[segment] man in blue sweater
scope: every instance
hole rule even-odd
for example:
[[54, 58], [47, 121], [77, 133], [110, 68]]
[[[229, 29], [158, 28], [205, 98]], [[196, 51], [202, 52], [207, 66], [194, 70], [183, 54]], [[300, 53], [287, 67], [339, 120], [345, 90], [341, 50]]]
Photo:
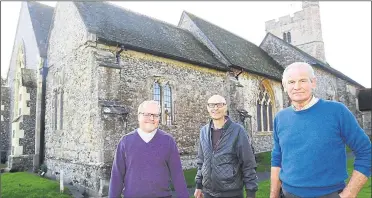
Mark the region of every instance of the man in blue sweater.
[[177, 146], [175, 140], [170, 134], [158, 129], [160, 114], [160, 109], [157, 101], [145, 101], [138, 107], [138, 114], [139, 128], [123, 136], [120, 141], [117, 147], [115, 158], [113, 162], [111, 176], [109, 191], [109, 198], [120, 198], [122, 193], [127, 198], [170, 198], [171, 194], [169, 181], [171, 180], [176, 191], [178, 198], [188, 198], [189, 196], [184, 176], [182, 169], [181, 162]]
[[[353, 114], [349, 110], [346, 106], [341, 103], [319, 99], [313, 96], [313, 90], [316, 86], [316, 80], [313, 69], [309, 64], [296, 62], [290, 65], [286, 68], [283, 74], [282, 84], [292, 102], [291, 106], [280, 111], [276, 116], [274, 120], [274, 144], [272, 152], [272, 158], [270, 198], [279, 198], [281, 188], [285, 198], [311, 197], [324, 198], [355, 198], [368, 179], [371, 173], [371, 143], [368, 137], [359, 125]], [[352, 149], [355, 155], [354, 170], [351, 178], [347, 185], [343, 182], [347, 179], [346, 154], [346, 145]]]

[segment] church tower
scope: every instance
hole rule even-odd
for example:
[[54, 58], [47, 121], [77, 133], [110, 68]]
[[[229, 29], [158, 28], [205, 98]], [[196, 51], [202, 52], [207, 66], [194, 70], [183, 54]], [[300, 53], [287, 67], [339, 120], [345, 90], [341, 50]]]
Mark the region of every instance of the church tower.
[[283, 16], [276, 20], [275, 19], [265, 22], [265, 27], [266, 33], [270, 32], [274, 35], [295, 46], [314, 57], [326, 63], [325, 55], [324, 44], [322, 36], [321, 23], [319, 3], [318, 1], [302, 1], [302, 10], [294, 13], [293, 18], [289, 15]]

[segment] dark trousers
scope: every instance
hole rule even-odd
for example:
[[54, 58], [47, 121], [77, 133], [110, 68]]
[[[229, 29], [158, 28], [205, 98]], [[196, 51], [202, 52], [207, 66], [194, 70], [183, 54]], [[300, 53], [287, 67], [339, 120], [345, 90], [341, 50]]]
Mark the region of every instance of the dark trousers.
[[[211, 195], [207, 193], [202, 193], [204, 194], [204, 198], [226, 198], [224, 197], [217, 197], [211, 196]], [[244, 197], [243, 193], [242, 195], [235, 196], [233, 197], [228, 197], [231, 198], [244, 198]]]
[[[340, 192], [341, 194], [342, 190], [340, 190], [329, 194], [318, 197], [319, 198], [340, 198], [339, 194]], [[282, 188], [283, 198], [302, 198], [300, 197], [295, 195], [288, 192], [283, 189]]]

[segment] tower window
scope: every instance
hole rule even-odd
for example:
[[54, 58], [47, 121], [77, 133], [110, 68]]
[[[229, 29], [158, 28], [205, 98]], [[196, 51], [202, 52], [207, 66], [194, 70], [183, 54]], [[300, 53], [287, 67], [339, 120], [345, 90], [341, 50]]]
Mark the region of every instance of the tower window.
[[283, 35], [283, 40], [286, 42], [291, 43], [291, 33], [289, 32], [284, 32]]
[[290, 43], [291, 43], [291, 33], [289, 31], [287, 34], [287, 42]]

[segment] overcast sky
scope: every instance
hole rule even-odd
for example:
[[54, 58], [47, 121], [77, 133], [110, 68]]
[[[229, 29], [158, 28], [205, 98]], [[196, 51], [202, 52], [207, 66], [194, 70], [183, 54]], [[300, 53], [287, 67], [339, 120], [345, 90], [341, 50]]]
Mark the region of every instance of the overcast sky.
[[[187, 11], [229, 31], [259, 46], [265, 35], [265, 21], [277, 18], [301, 10], [301, 2], [246, 2], [242, 1], [230, 2], [214, 2], [210, 1], [206, 2], [198, 2], [194, 1], [186, 2], [143, 2], [113, 2], [113, 3], [128, 9], [172, 24], [177, 25], [183, 10]], [[326, 59], [329, 64], [333, 67], [366, 87], [371, 87], [371, 2], [320, 2], [320, 9], [322, 28]], [[1, 76], [5, 77], [7, 72], [12, 51], [21, 2], [7, 2], [1, 1]], [[56, 2], [41, 2], [51, 6], [55, 6]]]

